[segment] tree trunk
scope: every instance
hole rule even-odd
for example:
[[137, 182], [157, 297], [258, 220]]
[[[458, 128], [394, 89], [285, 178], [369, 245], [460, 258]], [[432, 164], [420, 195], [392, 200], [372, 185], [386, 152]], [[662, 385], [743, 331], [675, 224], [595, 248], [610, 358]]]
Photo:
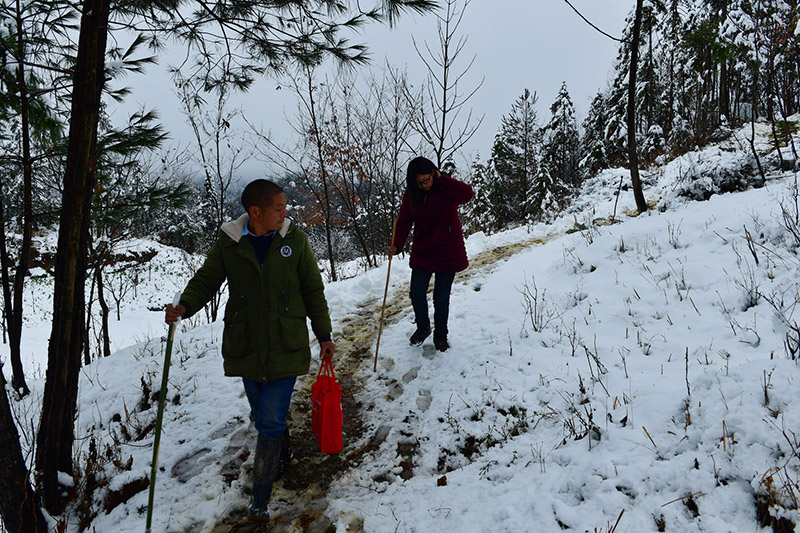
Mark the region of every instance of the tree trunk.
[[[331, 230], [332, 224], [330, 197], [328, 189], [328, 182], [325, 169], [324, 162], [321, 162], [321, 166], [323, 179], [323, 186], [325, 218], [326, 239], [330, 266], [331, 270], [330, 277], [330, 281], [337, 281], [337, 274], [335, 264], [335, 259], [332, 241], [332, 234]], [[320, 151], [320, 158], [322, 157], [321, 148], [318, 147]]]
[[109, 324], [109, 316], [110, 310], [105, 298], [102, 266], [103, 268], [103, 261], [99, 261], [96, 272], [97, 286], [97, 298], [102, 311], [101, 321], [102, 351], [103, 357], [107, 357], [111, 355], [110, 345]]
[[639, 46], [641, 28], [643, 0], [637, 0], [632, 39], [631, 48], [627, 113], [627, 128], [629, 161], [633, 192], [638, 211], [642, 213], [649, 209], [643, 194], [639, 174], [636, 135], [635, 109], [636, 103], [636, 75], [638, 66]]
[[[18, 290], [15, 277], [13, 285], [16, 289], [12, 290], [12, 282], [9, 272], [11, 268], [11, 261], [8, 255], [4, 224], [5, 218], [4, 209], [0, 206], [0, 222], [3, 228], [2, 244], [0, 244], [0, 267], [2, 271], [2, 276], [4, 311], [4, 318], [7, 326], [9, 347], [9, 357], [12, 369], [12, 388], [20, 398], [30, 393], [24, 377], [24, 371], [21, 359], [22, 308], [21, 297], [21, 286]], [[0, 203], [4, 200], [1, 192], [0, 193]], [[20, 276], [19, 267], [15, 276]], [[20, 294], [19, 302], [16, 294]], [[16, 313], [19, 308], [20, 313]]]
[[729, 124], [733, 125], [732, 118], [730, 114], [730, 107], [731, 109], [730, 101], [728, 73], [727, 59], [723, 59], [720, 65], [720, 98], [719, 103], [721, 115], [726, 117]]
[[[733, 118], [730, 113], [731, 111], [730, 86], [728, 70], [728, 58], [723, 56], [720, 62], [719, 79], [719, 116], [725, 116], [729, 125], [734, 126]], [[719, 6], [719, 17], [718, 24], [722, 24], [727, 20], [728, 14], [728, 0], [723, 0]]]
[[308, 99], [309, 97], [308, 107], [313, 127], [314, 139], [320, 170], [320, 177], [322, 181], [323, 190], [321, 202], [325, 217], [325, 221], [326, 243], [331, 271], [330, 276], [330, 281], [337, 281], [334, 250], [332, 242], [332, 234], [331, 230], [332, 224], [331, 209], [327, 170], [320, 129], [316, 113], [316, 107], [313, 93], [312, 74], [309, 69], [307, 73]]
[[761, 4], [759, 0], [753, 13], [755, 30], [754, 46], [755, 58], [755, 62], [753, 68], [753, 77], [751, 93], [751, 102], [752, 108], [751, 117], [751, 135], [749, 139], [749, 143], [753, 157], [756, 162], [762, 186], [766, 183], [765, 173], [758, 154], [754, 144], [755, 136], [755, 124], [758, 113], [759, 75], [761, 66], [759, 50], [760, 12]]
[[39, 490], [46, 508], [57, 515], [63, 508], [58, 472], [73, 473], [72, 456], [79, 373], [85, 323], [84, 306], [88, 234], [92, 194], [95, 177], [94, 158], [101, 98], [105, 78], [104, 64], [110, 6], [110, 0], [83, 0], [78, 50], [73, 83], [68, 148], [62, 198], [61, 216], [55, 270], [53, 321], [48, 350], [48, 362], [40, 427], [37, 436], [36, 462]]
[[219, 313], [219, 310], [221, 306], [222, 290], [218, 290], [212, 298], [210, 302], [209, 309], [210, 313], [209, 322], [215, 322]]
[[92, 281], [88, 295], [88, 298], [85, 302], [85, 307], [86, 327], [83, 328], [83, 362], [84, 366], [90, 365], [92, 360], [90, 335], [91, 329], [93, 324], [91, 318], [93, 310], [95, 288], [96, 284], [96, 277], [92, 275]]
[[366, 240], [362, 231], [355, 212], [355, 206], [351, 214], [351, 218], [353, 226], [353, 230], [355, 234], [357, 240], [367, 262], [367, 267], [370, 268], [377, 265], [372, 265], [372, 259]]
[[3, 451], [0, 455], [0, 512], [5, 530], [14, 533], [19, 532], [44, 533], [48, 530], [46, 522], [38, 503], [38, 498], [29, 482], [29, 478], [20, 444], [19, 434], [15, 425], [6, 392], [6, 383], [0, 364], [0, 447]]
[[[32, 164], [30, 134], [30, 101], [23, 62], [19, 61], [16, 71], [16, 83], [20, 101], [20, 117], [22, 149], [23, 185], [23, 217], [22, 238], [15, 275], [13, 281], [12, 304], [7, 313], [9, 333], [9, 357], [12, 368], [12, 388], [21, 398], [30, 392], [25, 380], [21, 358], [21, 342], [23, 318], [23, 297], [24, 281], [28, 274], [32, 243]], [[17, 3], [17, 45], [19, 58], [25, 57], [25, 36], [23, 32], [23, 23], [21, 10]]]
[[2, 230], [2, 235], [0, 235], [0, 277], [2, 281], [3, 301], [3, 318], [6, 327], [3, 329], [5, 343], [5, 334], [7, 330], [10, 338], [13, 336], [10, 330], [13, 328], [9, 314], [13, 307], [12, 285], [10, 273], [11, 267], [11, 262], [8, 253], [5, 225], [5, 198], [3, 192], [3, 184], [0, 180], [0, 230]]
[[776, 77], [776, 66], [775, 62], [777, 53], [774, 49], [772, 44], [768, 53], [767, 68], [766, 104], [767, 118], [770, 123], [772, 134], [772, 138], [779, 160], [779, 168], [784, 168], [785, 165], [781, 148], [781, 141], [776, 122], [776, 117], [775, 102], [778, 97]]

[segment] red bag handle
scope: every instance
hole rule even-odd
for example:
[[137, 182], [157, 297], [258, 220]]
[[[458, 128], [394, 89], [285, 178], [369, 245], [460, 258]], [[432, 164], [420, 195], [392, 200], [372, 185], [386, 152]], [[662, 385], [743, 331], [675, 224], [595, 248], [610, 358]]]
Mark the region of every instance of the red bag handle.
[[327, 376], [335, 379], [335, 375], [331, 357], [323, 357], [318, 373], [318, 377], [321, 375]]

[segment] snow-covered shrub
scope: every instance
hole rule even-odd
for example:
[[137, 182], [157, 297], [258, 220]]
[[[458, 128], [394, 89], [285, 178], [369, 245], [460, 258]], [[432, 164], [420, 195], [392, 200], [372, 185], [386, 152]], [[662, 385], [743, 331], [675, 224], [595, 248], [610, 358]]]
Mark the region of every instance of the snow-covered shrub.
[[675, 189], [675, 195], [697, 201], [704, 201], [709, 199], [712, 195], [717, 194], [742, 191], [763, 186], [763, 182], [758, 172], [755, 160], [751, 156], [740, 160], [736, 166], [728, 167], [706, 164], [700, 164], [694, 165], [688, 169]]
[[764, 527], [771, 527], [773, 531], [794, 531], [798, 516], [798, 500], [800, 496], [797, 476], [798, 462], [797, 437], [792, 431], [790, 435], [783, 431], [792, 448], [790, 457], [778, 466], [770, 468], [760, 476], [755, 476], [752, 482], [756, 495], [756, 510], [758, 523]]
[[669, 143], [674, 153], [681, 154], [687, 152], [691, 147], [692, 141], [694, 137], [691, 126], [688, 121], [684, 117], [676, 116], [673, 121], [672, 128], [670, 134]]
[[657, 125], [652, 125], [649, 129], [646, 136], [643, 148], [643, 152], [645, 156], [646, 161], [650, 162], [655, 161], [658, 156], [664, 153], [666, 149], [666, 142], [663, 129]]

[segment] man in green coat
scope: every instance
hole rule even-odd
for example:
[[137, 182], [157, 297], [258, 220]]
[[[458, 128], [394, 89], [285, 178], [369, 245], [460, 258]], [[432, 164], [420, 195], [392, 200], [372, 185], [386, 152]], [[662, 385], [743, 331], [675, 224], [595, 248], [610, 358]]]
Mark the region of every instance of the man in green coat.
[[188, 318], [203, 308], [227, 279], [229, 296], [225, 311], [222, 352], [225, 375], [242, 378], [258, 436], [253, 472], [253, 486], [249, 518], [260, 521], [269, 521], [268, 505], [274, 482], [291, 456], [286, 418], [296, 377], [308, 373], [311, 356], [306, 318], [310, 318], [313, 331], [320, 345], [321, 358], [333, 356], [335, 347], [331, 339], [332, 329], [320, 271], [306, 235], [286, 215], [286, 196], [281, 188], [271, 181], [260, 179], [247, 184], [241, 196], [246, 213], [237, 219], [224, 224], [203, 265], [189, 282], [182, 294], [178, 306], [167, 305], [166, 321], [169, 325], [181, 318]]

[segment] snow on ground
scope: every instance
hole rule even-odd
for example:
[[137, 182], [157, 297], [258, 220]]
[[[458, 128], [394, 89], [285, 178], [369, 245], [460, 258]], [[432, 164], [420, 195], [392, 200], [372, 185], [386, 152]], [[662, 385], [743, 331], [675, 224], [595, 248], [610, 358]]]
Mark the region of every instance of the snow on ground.
[[[451, 350], [430, 360], [404, 341], [414, 328], [409, 322], [384, 332], [385, 377], [413, 376], [399, 399], [386, 401], [383, 380], [373, 380], [364, 395], [375, 398], [369, 421], [393, 428], [377, 455], [337, 483], [330, 513], [343, 528], [350, 516], [360, 516], [367, 531], [427, 531], [449, 529], [472, 531], [525, 531], [535, 524], [540, 531], [601, 529], [614, 524], [620, 513], [622, 531], [656, 531], [662, 519], [669, 530], [734, 531], [757, 530], [754, 491], [769, 468], [784, 464], [788, 450], [781, 430], [797, 428], [796, 392], [797, 366], [783, 355], [784, 328], [764, 299], [748, 309], [752, 280], [767, 294], [790, 288], [796, 296], [797, 259], [784, 256], [780, 268], [760, 250], [760, 266], [755, 266], [743, 239], [743, 224], [758, 236], [757, 223], [775, 222], [775, 195], [785, 184], [777, 181], [768, 188], [721, 197], [668, 212], [549, 241], [507, 260], [480, 284], [457, 284], [452, 297]], [[402, 481], [402, 445], [414, 444], [413, 478]], [[697, 516], [677, 499], [693, 493]], [[538, 306], [526, 310], [524, 292]], [[765, 407], [763, 379], [767, 379], [769, 404]]]
[[[697, 176], [746, 159], [745, 148], [715, 146], [687, 155], [646, 176], [645, 196], [660, 207], [636, 218], [630, 190], [615, 198], [621, 171], [609, 171], [588, 182], [580, 201], [556, 223], [470, 237], [467, 244], [471, 259], [496, 246], [539, 240], [510, 258], [458, 274], [451, 299], [450, 351], [434, 352], [430, 338], [422, 348], [407, 345], [414, 327], [409, 304], [404, 317], [383, 331], [378, 372], [363, 368], [369, 379], [362, 395], [368, 432], [351, 438], [356, 443], [382, 434], [386, 440], [353, 471], [343, 472], [329, 492], [327, 516], [339, 531], [597, 531], [654, 531], [770, 531], [756, 522], [756, 494], [783, 497], [782, 516], [798, 524], [800, 516], [780, 489], [798, 478], [798, 365], [785, 354], [784, 341], [798, 319], [791, 314], [798, 299], [798, 246], [782, 226], [780, 204], [795, 179], [791, 174], [772, 174], [765, 187], [712, 197], [704, 202], [682, 200], [687, 167]], [[230, 510], [247, 504], [241, 481], [225, 482], [226, 468], [243, 447], [252, 446], [255, 431], [247, 425], [247, 406], [239, 380], [223, 378], [219, 353], [222, 321], [210, 325], [182, 324], [177, 334], [159, 460], [153, 531], [207, 531]], [[157, 282], [123, 312], [125, 320], [116, 326], [118, 337], [145, 339], [83, 369], [76, 446], [84, 465], [94, 439], [111, 484], [97, 494], [96, 531], [142, 531], [152, 447], [153, 395], [161, 384], [164, 331], [160, 313], [143, 309], [164, 304], [186, 280], [153, 266]], [[362, 301], [382, 298], [387, 265], [326, 287], [336, 334]], [[410, 276], [406, 258], [392, 263], [392, 291], [402, 291]], [[43, 384], [40, 378], [30, 384], [36, 392], [18, 405], [33, 421]], [[46, 321], [25, 331], [33, 346], [46, 347]], [[139, 485], [138, 493], [116, 507], [108, 493]]]

